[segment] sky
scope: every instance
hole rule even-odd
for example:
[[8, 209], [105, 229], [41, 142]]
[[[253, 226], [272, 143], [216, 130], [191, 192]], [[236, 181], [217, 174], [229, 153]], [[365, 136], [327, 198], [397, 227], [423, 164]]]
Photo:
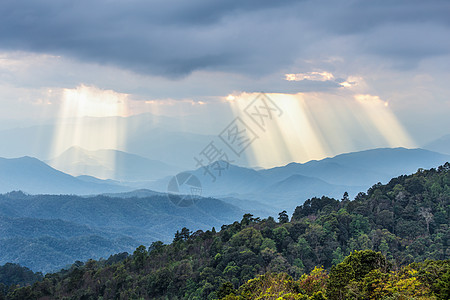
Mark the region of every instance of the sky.
[[[369, 147], [397, 146], [416, 147], [450, 133], [450, 1], [391, 1], [344, 1], [190, 0], [128, 1], [4, 0], [0, 6], [0, 129], [89, 116], [94, 117], [131, 116], [143, 113], [169, 116], [179, 119], [203, 121], [208, 134], [217, 134], [237, 116], [245, 116], [243, 110], [262, 91], [285, 112], [272, 129], [260, 134], [266, 141], [253, 151], [263, 166], [275, 165], [291, 160], [302, 161]], [[291, 154], [279, 159], [266, 160], [261, 152], [278, 153], [280, 149]]]

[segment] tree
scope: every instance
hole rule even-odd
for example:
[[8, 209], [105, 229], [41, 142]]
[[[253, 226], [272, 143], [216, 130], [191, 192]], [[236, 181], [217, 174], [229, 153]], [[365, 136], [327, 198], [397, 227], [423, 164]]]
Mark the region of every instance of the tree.
[[218, 298], [220, 299], [226, 297], [227, 295], [234, 294], [235, 292], [234, 288], [232, 283], [228, 281], [229, 282], [224, 282], [220, 287], [217, 293]]
[[133, 255], [133, 259], [134, 263], [137, 268], [141, 268], [144, 264], [147, 254], [146, 247], [142, 245], [141, 245], [134, 251]]
[[423, 217], [425, 220], [427, 228], [427, 233], [430, 234], [429, 224], [433, 219], [433, 215], [431, 212], [431, 208], [428, 208], [420, 207], [419, 211], [419, 215]]
[[348, 286], [351, 282], [360, 281], [370, 272], [376, 269], [383, 273], [388, 273], [390, 269], [390, 266], [385, 257], [379, 252], [375, 252], [371, 250], [365, 250], [361, 251], [356, 251], [345, 258], [343, 262], [333, 267], [332, 268], [329, 275], [327, 295], [330, 299], [347, 299], [350, 291], [354, 293], [358, 291], [360, 287], [353, 285]]
[[267, 248], [271, 249], [276, 250], [276, 245], [275, 241], [269, 238], [264, 238], [262, 243], [260, 249], [263, 250]]
[[151, 254], [156, 254], [161, 252], [164, 247], [164, 243], [161, 241], [154, 241], [156, 242], [151, 242], [153, 243], [149, 246], [148, 253]]
[[244, 226], [248, 225], [253, 222], [253, 215], [249, 213], [245, 214], [244, 214], [242, 219], [241, 221], [241, 225], [245, 225]]
[[342, 262], [344, 258], [344, 255], [341, 248], [339, 247], [334, 251], [333, 252], [333, 257], [332, 264], [335, 265], [336, 265]]
[[439, 298], [437, 299], [450, 299], [450, 268], [438, 281], [435, 285], [435, 286], [438, 291], [437, 295]]
[[346, 202], [350, 201], [348, 192], [346, 191], [345, 191], [341, 200], [342, 202]]
[[298, 292], [298, 288], [294, 280], [288, 275], [284, 273], [272, 274], [261, 275], [256, 278], [250, 280], [244, 284], [235, 292], [236, 296], [228, 294], [224, 299], [230, 300], [231, 299], [300, 299], [304, 299]]
[[287, 210], [283, 210], [283, 211], [279, 213], [279, 218], [278, 216], [279, 223], [285, 223], [289, 222], [289, 217], [286, 211]]
[[251, 250], [256, 253], [258, 253], [260, 249], [261, 244], [263, 240], [261, 233], [257, 230], [251, 227], [247, 227], [242, 230], [238, 233], [233, 236], [230, 240], [230, 244], [236, 247], [238, 247], [242, 246]]
[[282, 226], [272, 230], [273, 236], [274, 239], [278, 248], [281, 249], [282, 246], [285, 240], [289, 235], [289, 231], [284, 227]]
[[187, 241], [189, 238], [191, 234], [190, 230], [185, 227], [183, 227], [180, 233], [178, 230], [177, 230], [176, 234], [175, 232], [174, 242], [183, 241]]

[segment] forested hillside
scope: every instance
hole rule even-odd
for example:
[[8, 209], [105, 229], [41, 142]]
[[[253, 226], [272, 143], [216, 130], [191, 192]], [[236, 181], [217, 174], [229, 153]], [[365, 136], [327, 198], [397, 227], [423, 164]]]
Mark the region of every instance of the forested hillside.
[[449, 240], [450, 236], [450, 163], [436, 169], [420, 170], [413, 175], [394, 178], [386, 185], [376, 184], [365, 193], [360, 193], [352, 202], [345, 194], [341, 200], [324, 197], [309, 199], [302, 205], [297, 207], [291, 219], [283, 210], [277, 218], [260, 219], [246, 213], [241, 220], [225, 226], [218, 232], [214, 230], [191, 232], [185, 228], [177, 232], [172, 243], [168, 245], [158, 242], [151, 243], [150, 247], [139, 246], [132, 255], [119, 254], [100, 261], [77, 262], [69, 269], [53, 274], [47, 274], [43, 280], [25, 288], [11, 289], [6, 299], [35, 299], [48, 297], [62, 299], [221, 299], [278, 299], [315, 299], [384, 298], [401, 299], [412, 298], [423, 299], [446, 298], [449, 292], [450, 266]]
[[167, 243], [171, 241], [175, 231], [184, 226], [199, 228], [204, 230], [231, 222], [241, 217], [244, 212], [236, 207], [216, 199], [200, 198], [196, 204], [189, 207], [179, 207], [172, 204], [165, 195], [154, 194], [143, 197], [132, 196], [128, 198], [122, 198], [110, 196], [99, 196], [84, 197], [69, 195], [29, 195], [19, 192], [11, 192], [0, 196], [0, 257], [0, 265], [9, 262], [21, 264], [35, 271], [53, 272], [70, 265], [76, 260], [99, 259], [120, 252], [131, 252], [142, 243], [148, 245], [154, 241], [161, 240]]
[[6, 294], [8, 291], [8, 287], [16, 285], [23, 286], [32, 284], [35, 282], [43, 279], [43, 276], [41, 272], [36, 273], [25, 267], [23, 267], [17, 264], [10, 263], [6, 263], [6, 264], [0, 267], [0, 294]]

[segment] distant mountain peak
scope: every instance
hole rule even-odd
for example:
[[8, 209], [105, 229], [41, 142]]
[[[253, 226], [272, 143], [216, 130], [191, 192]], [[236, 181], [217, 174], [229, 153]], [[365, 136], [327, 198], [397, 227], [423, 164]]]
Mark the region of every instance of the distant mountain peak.
[[99, 193], [109, 191], [126, 191], [130, 189], [115, 185], [107, 184], [103, 182], [93, 183], [84, 182], [70, 175], [55, 169], [43, 162], [33, 157], [24, 157], [8, 159], [4, 158], [0, 158], [0, 188], [0, 192], [6, 193], [11, 191], [18, 190], [33, 194], [88, 194]]
[[434, 151], [450, 155], [450, 134], [448, 134], [426, 144], [423, 148]]
[[167, 164], [161, 161], [151, 159], [123, 151], [114, 149], [87, 150], [77, 146], [73, 146], [68, 149], [58, 156], [48, 161], [48, 164], [59, 170], [74, 176], [87, 175], [103, 179], [109, 179], [123, 181], [132, 181], [153, 180], [174, 174], [179, 170], [175, 167]]

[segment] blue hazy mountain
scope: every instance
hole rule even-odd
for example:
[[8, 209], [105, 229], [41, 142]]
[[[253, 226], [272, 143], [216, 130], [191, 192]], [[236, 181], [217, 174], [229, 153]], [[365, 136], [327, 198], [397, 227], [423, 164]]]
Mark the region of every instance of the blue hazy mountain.
[[70, 148], [57, 157], [46, 162], [56, 169], [74, 176], [87, 175], [98, 178], [109, 179], [122, 181], [151, 180], [174, 174], [180, 170], [180, 169], [157, 160], [151, 160], [147, 158], [121, 151], [115, 150], [103, 150], [89, 151], [75, 146]]
[[[378, 182], [386, 182], [393, 177], [414, 172], [421, 168], [430, 168], [438, 166], [450, 160], [450, 156], [422, 149], [388, 148], [382, 148], [344, 154], [322, 160], [303, 163], [291, 163], [285, 166], [262, 170], [256, 170], [237, 166], [223, 162], [214, 163], [204, 168], [188, 171], [198, 177], [201, 182], [203, 190], [203, 195], [218, 197], [225, 199], [228, 197], [246, 200], [257, 201], [272, 207], [278, 207], [282, 204], [284, 208], [294, 207], [309, 198], [324, 195], [339, 198], [347, 191], [351, 196], [355, 196], [358, 192], [363, 191]], [[160, 191], [165, 191], [169, 178], [165, 178], [148, 184], [149, 188]], [[210, 171], [214, 176], [210, 176]]]
[[[310, 197], [326, 195], [340, 197], [346, 191], [355, 194], [361, 190], [361, 186], [354, 186], [334, 185], [317, 178], [297, 175], [289, 175], [285, 178], [279, 179], [276, 177], [265, 176], [261, 172], [253, 169], [241, 167], [221, 161], [220, 161], [207, 166], [209, 172], [205, 173], [205, 169], [201, 168], [188, 172], [194, 175], [200, 180], [202, 188], [202, 195], [207, 196], [216, 197], [246, 209], [255, 214], [259, 212], [263, 212], [262, 216], [275, 215], [279, 213], [280, 207], [287, 208], [293, 207], [302, 203]], [[171, 178], [165, 178], [160, 180], [148, 183], [149, 188], [163, 192], [166, 192], [168, 183]]]
[[424, 149], [426, 149], [450, 155], [450, 134], [443, 136], [442, 137], [430, 142], [423, 146]]
[[[325, 194], [329, 196], [339, 197], [346, 191], [353, 195], [359, 191], [364, 190], [377, 182], [385, 182], [391, 178], [406, 173], [411, 173], [420, 168], [429, 168], [437, 166], [450, 160], [450, 156], [422, 149], [388, 148], [382, 148], [344, 154], [318, 161], [311, 161], [303, 164], [293, 163], [280, 167], [258, 171], [250, 168], [241, 167], [221, 162], [207, 166], [213, 177], [203, 167], [190, 172], [201, 180], [203, 195], [224, 198], [228, 197], [256, 201], [276, 207], [278, 202], [283, 203], [303, 201], [308, 198]], [[76, 178], [54, 169], [39, 160], [28, 157], [16, 159], [0, 159], [0, 192], [8, 192], [12, 190], [23, 190], [29, 193], [84, 194], [91, 194], [129, 192], [136, 189], [146, 188], [163, 193], [167, 192], [167, 185], [172, 176], [166, 176], [159, 180], [149, 181], [145, 179], [147, 168], [154, 162], [147, 159], [117, 151], [107, 151], [98, 153], [112, 154], [120, 154], [124, 163], [129, 158], [136, 159], [137, 166], [120, 168], [126, 173], [137, 170], [135, 175], [129, 175], [138, 182], [119, 182], [111, 180], [103, 180], [87, 175]], [[81, 154], [84, 159], [89, 160], [88, 152], [75, 148], [70, 150]], [[100, 159], [92, 158], [96, 163], [103, 158], [97, 153]], [[293, 175], [302, 175], [291, 179], [286, 180]], [[139, 162], [145, 167], [140, 169]]]
[[9, 192], [15, 190], [21, 190], [33, 194], [43, 193], [48, 194], [95, 194], [109, 192], [116, 192], [129, 191], [129, 188], [106, 182], [102, 183], [87, 182], [74, 177], [54, 169], [38, 159], [30, 157], [23, 157], [19, 158], [11, 159], [0, 158], [0, 193]]
[[198, 153], [216, 137], [212, 135], [199, 134], [183, 131], [173, 131], [159, 127], [146, 130], [142, 129], [130, 132], [125, 138], [126, 151], [145, 157], [161, 161], [173, 166], [176, 166], [183, 170], [192, 166], [194, 156]]
[[[243, 198], [235, 198], [228, 195], [227, 197], [219, 198], [218, 199], [233, 206], [237, 207], [243, 211], [249, 213], [262, 217], [274, 216], [279, 213], [279, 208], [259, 201], [242, 199]], [[110, 197], [127, 198], [143, 198], [155, 196], [161, 196], [166, 195], [166, 193], [158, 192], [152, 190], [146, 189], [140, 189], [129, 192], [117, 193], [107, 193], [102, 195]]]
[[115, 185], [121, 185], [121, 182], [117, 181], [118, 180], [106, 179], [100, 179], [92, 176], [86, 175], [79, 175], [81, 176], [76, 176], [76, 178], [82, 181], [90, 183], [106, 184]]
[[[213, 196], [243, 194], [258, 190], [265, 186], [267, 184], [268, 180], [262, 176], [258, 172], [253, 169], [242, 167], [227, 163], [223, 161], [220, 161], [207, 166], [208, 172], [205, 172], [206, 169], [202, 168], [186, 171], [192, 174], [200, 180], [202, 189], [202, 194], [205, 196]], [[152, 182], [143, 182], [140, 184], [152, 190], [163, 192], [167, 192], [167, 187], [169, 182], [173, 176], [169, 176]]]
[[360, 186], [355, 186], [335, 185], [314, 177], [310, 177], [296, 174], [291, 176], [267, 187], [255, 195], [257, 197], [264, 197], [267, 199], [280, 205], [284, 205], [287, 209], [291, 209], [292, 205], [296, 205], [296, 203], [302, 203], [307, 199], [313, 197], [319, 197], [326, 195], [339, 199], [343, 194], [344, 192], [348, 192], [349, 194], [354, 196], [359, 192], [364, 190], [364, 188]]
[[260, 193], [248, 198], [262, 197], [283, 203], [288, 207], [304, 199], [316, 196], [326, 195], [332, 197], [339, 198], [347, 191], [353, 198], [359, 191], [364, 191], [377, 182], [387, 183], [392, 178], [404, 174], [412, 173], [421, 168], [429, 168], [436, 167], [450, 160], [450, 156], [422, 149], [388, 148], [381, 148], [344, 154], [318, 161], [311, 161], [304, 164], [294, 163], [281, 167], [257, 171], [267, 179], [274, 183]]
[[[96, 149], [114, 149], [129, 152], [152, 160], [156, 160], [181, 169], [188, 169], [192, 164], [193, 156], [212, 140], [216, 131], [194, 116], [184, 119], [154, 115], [147, 113], [126, 117], [84, 117], [62, 124], [49, 123], [21, 128], [13, 128], [0, 130], [0, 140], [9, 142], [0, 143], [0, 157], [8, 157], [31, 156], [46, 161], [54, 158], [54, 144], [67, 142], [61, 146], [61, 153], [72, 146], [71, 141], [77, 141], [77, 145], [89, 150], [92, 143], [92, 136], [108, 136], [104, 141], [101, 139], [96, 141]], [[58, 141], [55, 132], [59, 132], [65, 135], [63, 141]]]
[[17, 218], [12, 218], [0, 215], [0, 247], [2, 250], [0, 253], [0, 265], [8, 262], [12, 262], [27, 266], [32, 269], [46, 272], [50, 271], [54, 271], [76, 260], [86, 260], [94, 257], [98, 259], [102, 257], [107, 258], [111, 253], [123, 251], [133, 251], [139, 242], [130, 237], [110, 232], [100, 230], [84, 225], [57, 219]]
[[297, 163], [292, 163], [285, 166], [259, 171], [264, 176], [273, 180], [282, 180], [295, 174], [318, 178], [332, 184], [355, 186], [368, 186], [378, 182], [385, 182], [396, 176], [415, 172], [420, 168], [429, 168], [436, 167], [450, 160], [450, 156], [443, 154], [422, 149], [390, 148], [380, 148], [343, 154], [330, 158], [326, 158], [318, 161], [311, 161], [303, 164]]
[[250, 213], [256, 216], [263, 218], [270, 216], [277, 216], [280, 211], [280, 206], [276, 203], [264, 203], [260, 201], [238, 198], [231, 196], [226, 196], [219, 199], [225, 202], [240, 208], [247, 213]]
[[[28, 195], [21, 193], [0, 194], [0, 211], [2, 229], [9, 231], [0, 237], [0, 246], [6, 250], [4, 260], [31, 266], [37, 270], [50, 270], [86, 257], [106, 256], [108, 248], [112, 253], [126, 251], [136, 243], [148, 245], [155, 240], [171, 241], [175, 231], [185, 226], [191, 230], [217, 228], [223, 224], [233, 222], [247, 212], [276, 215], [280, 210], [290, 210], [312, 197], [326, 195], [340, 198], [346, 190], [352, 196], [378, 182], [385, 182], [395, 176], [413, 172], [420, 168], [436, 167], [450, 160], [450, 156], [422, 149], [384, 148], [345, 154], [303, 164], [293, 163], [280, 167], [264, 170], [258, 170], [236, 166], [222, 161], [208, 166], [215, 179], [202, 168], [190, 171], [201, 180], [203, 196], [216, 196], [224, 199], [201, 198], [196, 205], [187, 208], [174, 206], [164, 194], [171, 176], [155, 181], [143, 181], [138, 184], [156, 187], [160, 193], [147, 190], [133, 190], [112, 180], [103, 180], [90, 176], [74, 177], [56, 170], [34, 158], [0, 159], [0, 191], [5, 192], [21, 189], [30, 193], [77, 194], [108, 194], [82, 197], [71, 195]], [[58, 261], [46, 261], [38, 258], [57, 256], [63, 249], [71, 249]], [[37, 261], [38, 265], [32, 265], [32, 261]], [[91, 253], [85, 249], [95, 249]]]
[[[188, 207], [177, 207], [164, 195], [125, 198], [100, 196], [83, 197], [66, 195], [27, 195], [21, 192], [12, 192], [0, 196], [0, 245], [5, 252], [0, 255], [0, 264], [8, 261], [19, 263], [36, 271], [54, 269], [88, 257], [105, 257], [123, 251], [130, 251], [140, 244], [148, 245], [157, 240], [168, 242], [172, 241], [175, 232], [186, 226], [191, 230], [209, 230], [214, 226], [218, 229], [223, 225], [241, 218], [245, 212], [237, 207], [220, 200], [211, 198], [200, 198], [196, 204]], [[63, 258], [52, 259], [53, 255], [57, 256], [62, 249], [68, 249]]]
[[115, 193], [105, 193], [101, 195], [109, 197], [126, 198], [145, 198], [155, 196], [163, 196], [167, 194], [159, 192], [158, 192], [146, 189], [137, 189], [139, 190], [134, 190], [129, 192]]

